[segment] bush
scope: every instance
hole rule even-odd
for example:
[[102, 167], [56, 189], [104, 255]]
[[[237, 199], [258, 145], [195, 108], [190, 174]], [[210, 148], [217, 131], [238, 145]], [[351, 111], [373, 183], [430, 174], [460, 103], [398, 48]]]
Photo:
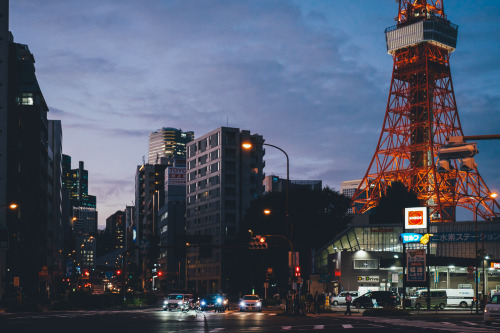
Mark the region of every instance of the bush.
[[363, 312], [363, 316], [385, 316], [383, 317], [390, 316], [410, 316], [410, 315], [409, 311], [401, 309], [395, 308], [376, 308], [372, 309], [368, 309]]

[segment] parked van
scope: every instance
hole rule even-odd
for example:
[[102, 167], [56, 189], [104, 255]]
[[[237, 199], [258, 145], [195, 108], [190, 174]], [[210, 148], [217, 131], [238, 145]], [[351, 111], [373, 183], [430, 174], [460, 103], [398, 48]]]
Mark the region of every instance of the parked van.
[[475, 294], [473, 289], [445, 289], [447, 294], [447, 305], [450, 306], [457, 306], [463, 308], [467, 307], [471, 307], [474, 300]]
[[[447, 304], [447, 295], [446, 290], [430, 290], [430, 304], [431, 308], [438, 307], [441, 309], [445, 308]], [[429, 298], [429, 291], [425, 290], [418, 290], [414, 296], [410, 298], [411, 302], [411, 307], [412, 307], [418, 310], [422, 308], [427, 308], [427, 302]]]
[[[463, 308], [471, 307], [474, 300], [474, 289], [431, 289], [430, 293], [431, 308], [437, 306], [442, 309], [446, 306], [452, 307], [455, 306]], [[411, 307], [418, 309], [423, 308], [427, 308], [427, 289], [423, 289], [416, 292], [416, 294], [412, 297], [410, 297], [411, 303]]]

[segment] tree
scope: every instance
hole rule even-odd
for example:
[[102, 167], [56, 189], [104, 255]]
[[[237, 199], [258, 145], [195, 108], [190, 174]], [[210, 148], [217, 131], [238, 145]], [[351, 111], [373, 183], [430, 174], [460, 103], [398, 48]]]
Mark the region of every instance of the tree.
[[[315, 191], [304, 188], [291, 188], [289, 192], [289, 211], [288, 224], [286, 217], [286, 197], [284, 192], [270, 192], [259, 198], [252, 201], [240, 226], [239, 233], [231, 243], [235, 245], [240, 244], [248, 244], [251, 235], [277, 235], [278, 237], [266, 237], [269, 245], [268, 250], [250, 250], [245, 245], [230, 252], [227, 259], [231, 262], [231, 285], [235, 288], [250, 288], [254, 286], [261, 288], [266, 277], [267, 268], [273, 268], [276, 283], [281, 286], [287, 286], [289, 270], [287, 261], [289, 248], [289, 244], [282, 236], [289, 237], [289, 226], [293, 226], [292, 237], [294, 250], [300, 252], [300, 265], [302, 269], [302, 277], [310, 274], [312, 251], [323, 246], [346, 228], [351, 218], [346, 215], [350, 202], [349, 198], [325, 186], [324, 189]], [[263, 214], [264, 209], [268, 209], [272, 212], [268, 215]]]
[[377, 207], [375, 208], [370, 221], [375, 224], [402, 224], [404, 221], [404, 209], [408, 207], [419, 207], [421, 204], [415, 192], [409, 189], [403, 184], [400, 182], [393, 182], [387, 189], [383, 196], [381, 198]]

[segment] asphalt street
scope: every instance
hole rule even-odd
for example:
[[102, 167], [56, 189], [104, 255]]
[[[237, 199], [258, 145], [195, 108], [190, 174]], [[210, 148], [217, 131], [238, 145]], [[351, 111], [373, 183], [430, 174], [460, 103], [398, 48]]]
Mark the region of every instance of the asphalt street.
[[488, 326], [482, 322], [482, 316], [465, 312], [461, 314], [449, 313], [425, 313], [415, 314], [409, 317], [395, 317], [391, 318], [377, 317], [364, 317], [361, 312], [353, 312], [353, 316], [345, 316], [342, 312], [328, 313], [295, 317], [283, 316], [280, 309], [269, 309], [262, 312], [249, 313], [232, 310], [222, 313], [189, 311], [189, 312], [164, 311], [159, 308], [144, 308], [146, 309], [94, 311], [67, 311], [32, 313], [0, 313], [0, 332], [5, 333], [43, 332], [60, 333], [132, 332], [137, 333], [147, 332], [156, 333], [179, 332], [296, 332], [316, 332], [320, 331], [329, 332], [335, 331], [350, 332], [403, 332], [407, 333], [414, 332], [467, 332], [482, 333], [500, 331], [500, 323], [494, 323]]

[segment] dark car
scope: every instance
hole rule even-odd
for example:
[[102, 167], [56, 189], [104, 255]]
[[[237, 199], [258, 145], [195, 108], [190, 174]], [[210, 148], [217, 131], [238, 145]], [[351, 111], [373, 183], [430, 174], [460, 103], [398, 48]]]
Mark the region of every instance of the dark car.
[[201, 298], [200, 302], [200, 306], [201, 310], [216, 310], [217, 304], [217, 299], [221, 297], [217, 294], [207, 294], [205, 297]]
[[389, 291], [373, 291], [365, 294], [353, 300], [352, 305], [357, 308], [370, 308], [374, 307], [375, 302], [379, 306], [388, 307], [386, 306], [392, 307], [397, 306], [399, 302], [399, 298], [397, 294], [393, 292]]

